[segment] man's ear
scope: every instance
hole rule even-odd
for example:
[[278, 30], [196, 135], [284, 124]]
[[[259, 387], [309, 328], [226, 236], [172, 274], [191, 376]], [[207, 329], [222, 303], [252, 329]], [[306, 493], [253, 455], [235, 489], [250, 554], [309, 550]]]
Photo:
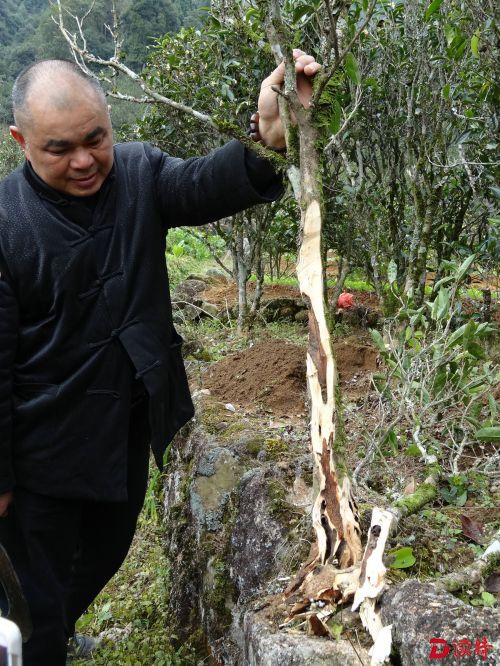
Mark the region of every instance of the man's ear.
[[11, 126], [9, 127], [10, 133], [13, 138], [20, 146], [23, 151], [24, 152], [26, 148], [26, 141], [24, 136], [17, 126]]

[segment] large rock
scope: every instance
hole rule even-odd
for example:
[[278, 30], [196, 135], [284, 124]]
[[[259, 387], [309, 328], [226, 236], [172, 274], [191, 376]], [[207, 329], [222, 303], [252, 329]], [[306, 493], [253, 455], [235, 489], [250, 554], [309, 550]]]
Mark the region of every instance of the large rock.
[[[213, 401], [211, 397], [200, 391], [197, 398], [197, 417], [177, 438], [172, 446], [165, 488], [165, 536], [169, 562], [169, 628], [179, 644], [187, 643], [195, 647], [198, 655], [208, 666], [351, 666], [370, 663], [366, 650], [367, 635], [359, 628], [359, 617], [342, 610], [335, 622], [344, 626], [341, 640], [308, 636], [305, 632], [279, 629], [295, 601], [293, 596], [284, 601], [284, 589], [306, 559], [313, 536], [310, 525], [312, 466], [310, 455], [304, 452], [304, 432], [286, 430], [278, 438], [275, 430], [266, 433], [265, 423], [253, 421]], [[497, 610], [471, 607], [432, 585], [410, 580], [386, 590], [381, 601], [383, 624], [393, 624], [393, 643], [398, 664], [405, 666], [428, 666], [432, 638], [440, 638], [450, 646], [463, 639], [471, 641], [472, 656], [462, 661], [466, 665], [495, 664], [500, 626]], [[474, 653], [475, 643], [484, 639], [495, 647], [484, 657]], [[452, 656], [442, 663], [455, 663]]]
[[[287, 451], [286, 445], [272, 447], [275, 441], [255, 433], [253, 426], [236, 413], [229, 412], [206, 396], [199, 396], [196, 420], [176, 440], [172, 447], [165, 489], [166, 524], [165, 533], [170, 564], [169, 605], [172, 628], [180, 643], [188, 641], [202, 654], [209, 655], [213, 664], [244, 664], [243, 617], [249, 601], [261, 595], [282, 591], [287, 581], [278, 581], [278, 574], [283, 578], [285, 559], [292, 574], [308, 551], [302, 553], [299, 539], [303, 531], [294, 531], [306, 511], [304, 504], [307, 494], [301, 466], [297, 466], [298, 451], [290, 450], [289, 460], [261, 462], [263, 451], [270, 455], [275, 449]], [[297, 487], [302, 490], [296, 503]]]
[[221, 269], [215, 268], [209, 268], [206, 272], [206, 280], [212, 284], [223, 283], [228, 283], [231, 281], [231, 277], [227, 273]]
[[274, 464], [273, 467], [266, 466], [252, 469], [241, 478], [238, 496], [237, 512], [231, 536], [230, 560], [232, 569], [232, 575], [240, 604], [245, 602], [261, 591], [274, 567], [272, 566], [279, 546], [286, 534], [286, 527], [273, 516], [276, 485], [287, 483]]
[[175, 323], [182, 323], [186, 321], [193, 321], [203, 317], [217, 317], [218, 313], [218, 306], [208, 302], [203, 299], [203, 293], [207, 288], [207, 282], [199, 276], [194, 276], [185, 280], [178, 285], [173, 292], [172, 299]]
[[[436, 645], [436, 653], [445, 655], [436, 659], [444, 664], [462, 663], [466, 666], [492, 665], [499, 663], [500, 651], [500, 614], [498, 610], [470, 606], [448, 593], [439, 589], [431, 583], [423, 584], [415, 580], [407, 580], [400, 585], [385, 592], [381, 600], [381, 609], [384, 625], [392, 624], [393, 645], [400, 656], [402, 666], [427, 666], [435, 660], [429, 657], [432, 646], [430, 640], [434, 638], [444, 641]], [[465, 655], [458, 661], [454, 656], [454, 644], [462, 640], [470, 641], [470, 655]], [[484, 639], [492, 646], [483, 656], [476, 651], [476, 642]]]
[[185, 302], [192, 303], [201, 304], [202, 300], [200, 293], [204, 291], [207, 287], [207, 285], [205, 281], [198, 279], [186, 279], [175, 288], [172, 295], [172, 300], [179, 303], [180, 307]]
[[241, 664], [245, 666], [360, 666], [360, 664], [369, 664], [370, 659], [366, 650], [358, 645], [355, 650], [347, 640], [329, 640], [308, 636], [303, 633], [289, 633], [278, 631], [258, 613], [248, 612], [244, 619], [244, 643], [245, 647], [244, 658]]
[[302, 298], [297, 298], [282, 297], [269, 300], [265, 300], [262, 304], [260, 314], [266, 321], [275, 321], [280, 320], [297, 321], [307, 319], [307, 306]]

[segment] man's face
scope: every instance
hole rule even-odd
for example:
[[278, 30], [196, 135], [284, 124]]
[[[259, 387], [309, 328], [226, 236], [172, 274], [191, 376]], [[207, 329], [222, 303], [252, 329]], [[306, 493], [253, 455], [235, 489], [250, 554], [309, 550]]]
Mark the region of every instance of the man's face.
[[104, 103], [92, 90], [87, 87], [75, 93], [69, 106], [58, 107], [51, 104], [44, 95], [30, 99], [29, 103], [30, 117], [23, 131], [16, 127], [11, 127], [11, 134], [21, 146], [37, 175], [48, 185], [62, 193], [77, 196], [89, 196], [99, 191], [113, 164], [113, 145], [112, 130], [108, 112]]

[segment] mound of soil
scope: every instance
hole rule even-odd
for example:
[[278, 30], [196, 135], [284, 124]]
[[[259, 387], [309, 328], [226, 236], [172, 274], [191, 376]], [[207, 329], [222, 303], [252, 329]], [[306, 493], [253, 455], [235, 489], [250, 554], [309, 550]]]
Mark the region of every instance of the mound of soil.
[[[262, 408], [281, 416], [305, 415], [306, 385], [306, 348], [276, 339], [270, 339], [238, 352], [211, 366], [204, 378], [204, 386], [221, 400], [252, 409]], [[335, 347], [341, 385], [345, 392], [355, 394], [368, 388], [370, 374], [376, 370], [377, 351], [371, 346], [353, 336], [337, 343]]]
[[221, 399], [228, 402], [251, 408], [262, 407], [280, 415], [300, 415], [305, 413], [306, 381], [305, 348], [277, 339], [271, 339], [234, 354], [212, 366], [205, 377], [204, 386]]

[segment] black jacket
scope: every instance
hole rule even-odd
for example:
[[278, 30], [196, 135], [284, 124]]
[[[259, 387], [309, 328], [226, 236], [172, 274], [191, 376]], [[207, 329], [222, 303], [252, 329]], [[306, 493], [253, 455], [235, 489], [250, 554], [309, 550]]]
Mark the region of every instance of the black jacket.
[[176, 431], [194, 414], [181, 354], [181, 339], [173, 327], [165, 253], [165, 232], [172, 226], [205, 224], [257, 203], [275, 199], [281, 188], [276, 183], [263, 195], [257, 192], [248, 177], [243, 146], [234, 141], [205, 157], [185, 161], [170, 157], [147, 144], [133, 143], [115, 146], [114, 168], [100, 191], [91, 224], [87, 229], [69, 220], [64, 209], [72, 203], [54, 191], [36, 191], [20, 168], [0, 184], [0, 493], [17, 485], [51, 496], [116, 500], [125, 498], [126, 458], [128, 425], [134, 379], [141, 378], [148, 392], [152, 448], [160, 467], [164, 450]]

